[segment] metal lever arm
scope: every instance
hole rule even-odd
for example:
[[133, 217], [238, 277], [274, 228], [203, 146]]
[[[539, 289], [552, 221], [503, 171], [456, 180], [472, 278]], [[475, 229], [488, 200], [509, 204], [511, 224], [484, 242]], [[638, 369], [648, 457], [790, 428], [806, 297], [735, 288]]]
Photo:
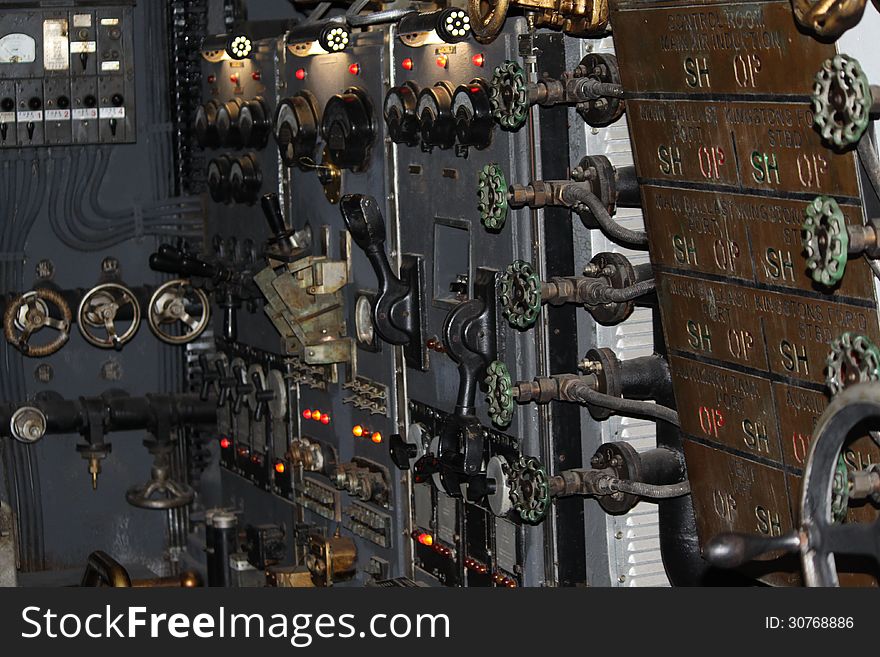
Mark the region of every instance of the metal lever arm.
[[755, 534], [735, 533], [723, 533], [715, 536], [706, 546], [704, 550], [704, 557], [709, 563], [722, 568], [735, 568], [772, 553], [781, 551], [786, 553], [797, 552], [801, 549], [802, 535], [798, 532], [792, 532], [781, 536], [768, 537]]

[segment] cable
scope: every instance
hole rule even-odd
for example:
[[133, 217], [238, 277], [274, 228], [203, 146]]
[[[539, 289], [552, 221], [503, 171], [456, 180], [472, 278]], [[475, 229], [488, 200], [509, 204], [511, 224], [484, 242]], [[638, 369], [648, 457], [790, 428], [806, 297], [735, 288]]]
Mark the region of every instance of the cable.
[[691, 490], [688, 480], [674, 484], [664, 485], [657, 485], [634, 481], [613, 478], [608, 481], [608, 487], [615, 492], [619, 491], [625, 493], [636, 495], [640, 497], [658, 499], [666, 499], [680, 497], [690, 494]]
[[654, 279], [648, 279], [627, 287], [620, 288], [606, 287], [599, 288], [597, 295], [600, 303], [619, 303], [628, 302], [638, 298], [655, 290], [655, 283]]
[[606, 235], [615, 241], [630, 245], [644, 247], [648, 246], [648, 238], [646, 232], [630, 230], [622, 226], [613, 219], [600, 199], [588, 189], [580, 185], [574, 184], [564, 186], [562, 197], [564, 202], [572, 206], [575, 212], [584, 220], [583, 208], [577, 206], [586, 206], [592, 216]]
[[584, 382], [578, 381], [572, 384], [568, 392], [568, 397], [575, 401], [612, 410], [621, 415], [652, 418], [661, 421], [680, 427], [678, 413], [673, 409], [654, 403], [617, 397], [597, 392]]

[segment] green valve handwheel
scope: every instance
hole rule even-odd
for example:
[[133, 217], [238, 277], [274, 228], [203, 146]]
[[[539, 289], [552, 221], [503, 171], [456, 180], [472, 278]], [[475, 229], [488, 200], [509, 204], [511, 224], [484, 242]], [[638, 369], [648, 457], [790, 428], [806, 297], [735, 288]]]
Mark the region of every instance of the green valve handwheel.
[[812, 104], [815, 125], [819, 130], [823, 138], [835, 146], [843, 147], [855, 144], [860, 140], [869, 123], [872, 100], [869, 82], [858, 61], [847, 55], [840, 54], [826, 60], [815, 77]]
[[541, 282], [530, 263], [520, 260], [516, 260], [508, 266], [501, 280], [501, 289], [500, 300], [503, 307], [503, 315], [514, 328], [526, 329], [535, 323], [541, 308]]
[[521, 66], [514, 61], [506, 61], [495, 68], [490, 89], [490, 99], [492, 115], [496, 122], [505, 130], [517, 130], [525, 123], [530, 106], [525, 74]]
[[479, 175], [479, 186], [478, 191], [479, 201], [478, 208], [483, 225], [490, 230], [497, 231], [502, 229], [506, 222], [508, 211], [508, 185], [502, 170], [499, 165], [493, 163], [484, 166]]
[[832, 482], [832, 497], [831, 508], [833, 520], [836, 522], [841, 523], [845, 521], [848, 512], [849, 492], [849, 479], [848, 470], [842, 453], [838, 459], [837, 465]]
[[487, 392], [488, 414], [493, 424], [500, 427], [506, 427], [511, 423], [514, 409], [514, 404], [511, 378], [508, 369], [502, 361], [493, 361], [487, 369], [487, 375], [485, 382], [488, 388]]
[[826, 382], [832, 397], [853, 384], [880, 380], [880, 350], [867, 336], [855, 333], [845, 332], [831, 343], [831, 350], [827, 359]]
[[546, 515], [550, 503], [549, 484], [547, 472], [539, 461], [533, 457], [522, 457], [512, 466], [509, 479], [510, 497], [514, 510], [524, 522], [531, 524], [538, 524]]
[[813, 280], [829, 288], [840, 282], [844, 275], [848, 256], [849, 238], [843, 213], [835, 199], [825, 196], [818, 196], [807, 206], [802, 231], [803, 246], [806, 254], [806, 265]]

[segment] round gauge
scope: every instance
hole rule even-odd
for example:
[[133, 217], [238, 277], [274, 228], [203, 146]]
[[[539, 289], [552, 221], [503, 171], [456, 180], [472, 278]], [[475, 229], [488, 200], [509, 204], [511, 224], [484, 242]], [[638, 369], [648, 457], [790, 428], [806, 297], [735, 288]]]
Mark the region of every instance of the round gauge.
[[455, 143], [456, 134], [454, 117], [452, 113], [452, 87], [447, 81], [440, 81], [432, 87], [424, 89], [419, 93], [416, 111], [419, 122], [423, 144], [427, 146], [436, 146], [446, 150]]
[[453, 96], [452, 111], [456, 125], [456, 133], [460, 144], [474, 147], [478, 149], [484, 149], [490, 145], [494, 126], [492, 115], [487, 83], [482, 79], [476, 78], [467, 83], [457, 87]]
[[219, 106], [215, 121], [220, 141], [224, 146], [235, 148], [243, 146], [242, 135], [240, 129], [240, 115], [243, 102], [240, 98], [235, 98]]
[[271, 124], [268, 110], [262, 98], [257, 97], [242, 104], [239, 115], [239, 128], [243, 145], [249, 148], [261, 149], [266, 146], [271, 129]]
[[296, 166], [303, 167], [303, 159], [313, 160], [317, 142], [317, 125], [318, 121], [315, 99], [309, 91], [302, 91], [293, 96], [283, 99], [280, 103], [276, 112], [274, 133], [282, 161], [287, 167]]
[[210, 100], [199, 106], [197, 110], [194, 125], [195, 133], [198, 145], [202, 148], [218, 148], [220, 145], [220, 139], [216, 124], [216, 119], [219, 106], [215, 100]]
[[390, 138], [395, 143], [413, 146], [419, 142], [419, 125], [416, 110], [419, 89], [414, 82], [406, 81], [403, 85], [391, 88], [385, 96], [383, 108], [383, 114]]
[[255, 157], [251, 154], [246, 154], [232, 161], [229, 172], [229, 183], [232, 199], [237, 203], [252, 204], [256, 202], [262, 183], [261, 171]]
[[324, 110], [321, 128], [322, 135], [330, 162], [341, 169], [349, 169], [355, 171], [362, 171], [368, 166], [371, 149], [375, 138], [375, 133], [372, 106], [367, 95], [359, 88], [349, 88], [345, 92], [335, 95], [328, 100]]
[[374, 347], [376, 335], [372, 315], [372, 306], [370, 298], [366, 295], [362, 295], [357, 298], [355, 309], [355, 326], [357, 339], [360, 344], [369, 347]]
[[0, 38], [0, 64], [33, 63], [36, 58], [36, 42], [34, 38], [26, 34], [20, 33], [11, 33]]
[[211, 197], [216, 203], [228, 203], [230, 200], [229, 176], [231, 165], [230, 157], [223, 155], [210, 161], [207, 170], [207, 177], [208, 185]]

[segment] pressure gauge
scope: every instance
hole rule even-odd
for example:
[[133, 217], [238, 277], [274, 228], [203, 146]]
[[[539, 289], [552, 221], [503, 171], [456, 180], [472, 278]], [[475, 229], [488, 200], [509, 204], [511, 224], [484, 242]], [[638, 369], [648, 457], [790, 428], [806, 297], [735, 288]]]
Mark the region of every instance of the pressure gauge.
[[456, 134], [454, 117], [452, 113], [452, 97], [453, 89], [450, 83], [441, 80], [432, 87], [424, 89], [419, 93], [416, 111], [418, 117], [423, 145], [428, 147], [435, 146], [445, 149], [450, 148], [455, 142]]
[[378, 351], [378, 343], [372, 316], [372, 297], [366, 294], [362, 294], [357, 299], [355, 306], [355, 332], [359, 345], [373, 351]]
[[262, 177], [258, 162], [253, 154], [248, 153], [232, 161], [229, 173], [229, 184], [232, 198], [235, 202], [250, 205], [256, 202], [262, 183]]
[[239, 128], [243, 146], [250, 148], [261, 149], [266, 146], [271, 129], [271, 124], [268, 110], [262, 98], [258, 97], [244, 103], [241, 107], [239, 115]]
[[329, 99], [324, 109], [321, 132], [331, 163], [341, 169], [349, 169], [355, 171], [362, 171], [368, 166], [371, 148], [375, 139], [375, 132], [372, 106], [367, 95], [361, 89], [352, 87]]
[[235, 98], [220, 106], [217, 111], [216, 122], [219, 137], [222, 144], [227, 147], [238, 148], [243, 145], [242, 137], [240, 129], [240, 117], [243, 101], [239, 98]]
[[36, 42], [34, 38], [26, 34], [20, 33], [11, 33], [0, 38], [0, 64], [33, 63], [36, 58]]
[[302, 91], [293, 96], [283, 99], [280, 103], [276, 112], [274, 133], [282, 161], [287, 167], [296, 166], [303, 167], [303, 159], [313, 160], [317, 142], [317, 125], [318, 121], [316, 100], [309, 91]]
[[213, 200], [218, 203], [229, 203], [231, 199], [229, 181], [229, 176], [231, 165], [231, 161], [228, 156], [223, 155], [219, 157], [211, 160], [208, 165], [207, 174], [207, 178], [210, 195]]
[[220, 147], [220, 138], [217, 130], [216, 119], [219, 106], [215, 100], [210, 100], [198, 107], [195, 118], [194, 127], [197, 142], [200, 147], [214, 149]]
[[383, 111], [384, 118], [391, 140], [395, 143], [413, 146], [419, 142], [419, 125], [416, 110], [419, 89], [413, 81], [407, 81], [403, 85], [391, 88], [385, 96]]
[[453, 96], [452, 105], [452, 113], [455, 118], [456, 132], [459, 143], [463, 146], [471, 146], [481, 150], [487, 148], [491, 142], [494, 123], [491, 113], [491, 105], [486, 81], [476, 78], [467, 83], [457, 87]]

